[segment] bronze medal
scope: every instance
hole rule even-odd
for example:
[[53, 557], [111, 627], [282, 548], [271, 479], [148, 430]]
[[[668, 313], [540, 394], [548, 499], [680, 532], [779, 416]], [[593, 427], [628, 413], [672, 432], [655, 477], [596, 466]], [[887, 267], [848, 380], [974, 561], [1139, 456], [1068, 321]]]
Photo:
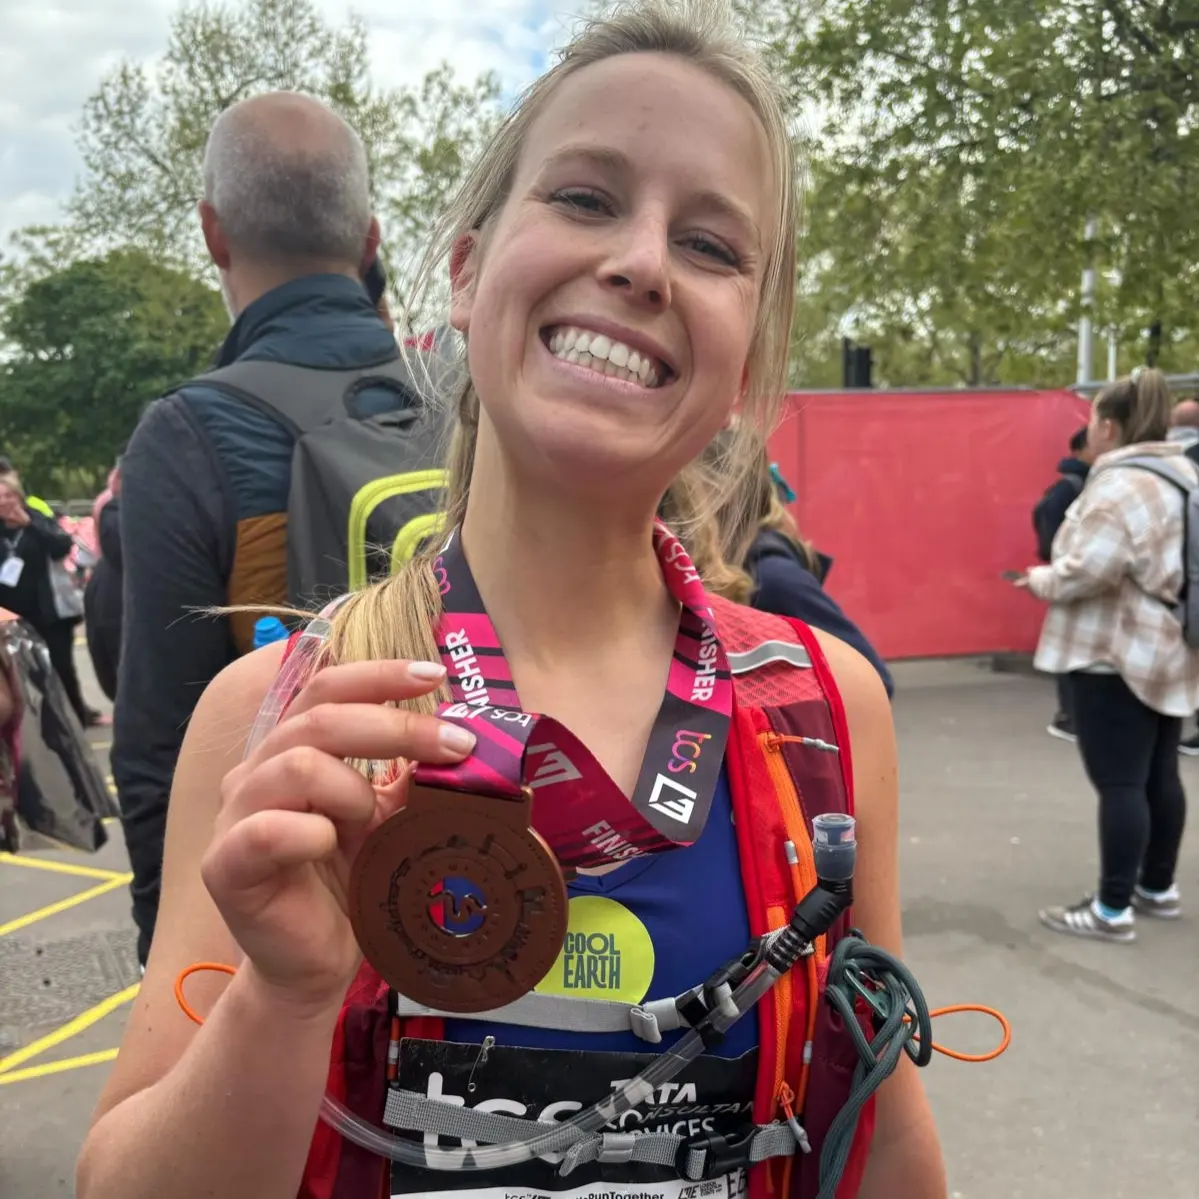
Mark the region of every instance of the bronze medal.
[[521, 801], [443, 790], [416, 784], [404, 808], [389, 818], [369, 837], [353, 863], [349, 915], [359, 945], [368, 962], [392, 988], [415, 1003], [446, 1012], [471, 1013], [503, 1006], [528, 993], [549, 972], [564, 942], [568, 918], [567, 892], [561, 870], [544, 840], [529, 827], [531, 793], [527, 788]]

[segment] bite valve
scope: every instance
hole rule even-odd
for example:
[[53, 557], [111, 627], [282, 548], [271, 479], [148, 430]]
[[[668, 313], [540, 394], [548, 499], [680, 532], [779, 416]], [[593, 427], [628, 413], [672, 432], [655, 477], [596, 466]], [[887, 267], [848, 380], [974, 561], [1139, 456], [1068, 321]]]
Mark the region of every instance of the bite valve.
[[827, 931], [851, 904], [853, 896], [852, 883], [856, 856], [855, 821], [853, 817], [837, 813], [817, 815], [813, 820], [813, 855], [818, 884], [803, 897], [794, 909], [788, 924], [775, 938], [765, 955], [769, 965], [780, 975], [790, 969], [816, 938]]

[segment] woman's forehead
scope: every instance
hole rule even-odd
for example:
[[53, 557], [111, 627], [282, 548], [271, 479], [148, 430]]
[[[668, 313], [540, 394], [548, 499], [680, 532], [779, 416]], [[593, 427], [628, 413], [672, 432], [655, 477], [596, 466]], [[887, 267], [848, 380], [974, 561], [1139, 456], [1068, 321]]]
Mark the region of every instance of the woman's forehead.
[[752, 215], [759, 227], [766, 225], [775, 207], [773, 189], [776, 175], [763, 125], [747, 101], [705, 70], [676, 56], [657, 53], [618, 55], [587, 66], [562, 79], [531, 124], [522, 147], [519, 176], [525, 184], [576, 150], [628, 163], [632, 171], [650, 170], [678, 181], [681, 187], [717, 192]]

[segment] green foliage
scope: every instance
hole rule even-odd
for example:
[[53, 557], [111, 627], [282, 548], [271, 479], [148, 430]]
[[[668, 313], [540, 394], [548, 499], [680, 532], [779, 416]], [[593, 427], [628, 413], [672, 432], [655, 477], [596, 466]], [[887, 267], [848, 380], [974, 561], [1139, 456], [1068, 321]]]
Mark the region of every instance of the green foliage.
[[[800, 291], [834, 323], [903, 375], [894, 382], [1064, 382], [1073, 377], [1080, 274], [1090, 255], [1101, 273], [1093, 316], [1100, 327], [1117, 329], [1125, 353], [1144, 352], [1143, 330], [1156, 319], [1165, 329], [1162, 365], [1177, 368], [1196, 322], [1192, 297], [1199, 263], [1199, 223], [1194, 220], [1194, 180], [1199, 169], [1199, 13], [1168, 0], [812, 0], [746, 0], [743, 9], [771, 37], [783, 77], [810, 130], [803, 143], [811, 175]], [[1083, 232], [1092, 217], [1098, 224], [1098, 239], [1088, 247]], [[799, 345], [799, 369], [818, 369]]]
[[159, 264], [141, 251], [121, 250], [100, 259], [84, 259], [31, 283], [8, 312], [4, 331], [12, 349], [0, 375], [0, 425], [5, 431], [3, 450], [17, 462], [30, 488], [76, 495], [83, 484], [97, 491], [120, 448], [128, 439], [144, 406], [170, 387], [207, 368], [229, 322], [218, 293], [184, 273]]
[[369, 82], [369, 33], [357, 17], [340, 29], [323, 20], [312, 0], [246, 0], [237, 7], [201, 2], [184, 4], [173, 16], [167, 52], [152, 69], [124, 63], [107, 76], [85, 106], [78, 140], [86, 173], [69, 209], [74, 226], [92, 247], [132, 246], [198, 275], [208, 268], [194, 210], [202, 191], [201, 158], [208, 133], [218, 113], [241, 99], [266, 90], [294, 90], [312, 94], [332, 105], [364, 139], [383, 229], [385, 261], [403, 277], [413, 253], [467, 163], [490, 135], [498, 118], [498, 83], [489, 75], [469, 85], [458, 85], [447, 66], [430, 73], [416, 89], [379, 90]]
[[357, 17], [338, 28], [322, 18], [313, 0], [246, 0], [233, 4], [185, 1], [172, 18], [167, 52], [152, 68], [122, 62], [105, 78], [84, 106], [77, 139], [85, 171], [63, 225], [22, 230], [0, 262], [0, 449], [18, 459], [31, 486], [60, 494], [85, 494], [97, 487], [146, 403], [169, 386], [204, 369], [228, 326], [225, 311], [214, 288], [194, 209], [202, 193], [202, 154], [211, 125], [221, 110], [250, 95], [267, 90], [295, 90], [315, 95], [335, 108], [364, 138], [394, 296], [406, 298], [407, 278], [431, 227], [468, 164], [491, 136], [499, 119], [499, 88], [494, 76], [459, 84], [447, 66], [432, 72], [416, 88], [381, 90], [370, 83], [369, 33]]

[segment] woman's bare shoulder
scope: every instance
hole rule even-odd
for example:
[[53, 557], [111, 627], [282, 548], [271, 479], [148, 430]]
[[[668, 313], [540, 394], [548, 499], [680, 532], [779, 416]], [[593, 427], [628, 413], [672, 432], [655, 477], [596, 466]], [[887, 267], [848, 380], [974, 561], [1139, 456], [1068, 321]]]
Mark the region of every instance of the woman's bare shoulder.
[[878, 721], [888, 730], [892, 725], [891, 703], [877, 669], [868, 659], [852, 646], [830, 634], [814, 628], [812, 632], [824, 653], [845, 709], [851, 735], [860, 730], [867, 731]]

